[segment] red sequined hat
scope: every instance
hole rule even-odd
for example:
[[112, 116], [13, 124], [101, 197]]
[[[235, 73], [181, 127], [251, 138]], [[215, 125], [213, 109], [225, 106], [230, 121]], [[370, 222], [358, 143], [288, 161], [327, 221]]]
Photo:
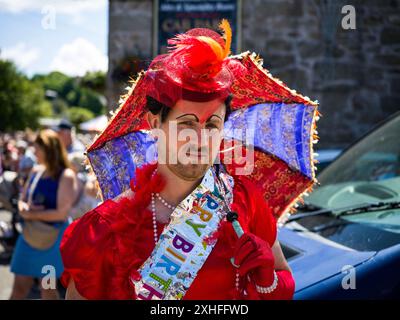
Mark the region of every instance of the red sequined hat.
[[235, 62], [229, 59], [232, 32], [229, 24], [227, 20], [222, 20], [220, 27], [223, 32], [223, 36], [212, 30], [203, 28], [198, 28], [192, 29], [185, 33], [177, 35], [175, 38], [168, 40], [169, 48], [169, 53], [155, 57], [146, 74], [144, 81], [148, 83], [147, 94], [158, 101], [170, 107], [174, 106], [178, 100], [182, 99], [191, 101], [202, 102], [210, 101], [218, 98], [224, 99], [229, 95], [231, 86], [235, 76], [232, 71], [235, 70], [240, 70], [240, 62], [236, 69], [232, 66]]

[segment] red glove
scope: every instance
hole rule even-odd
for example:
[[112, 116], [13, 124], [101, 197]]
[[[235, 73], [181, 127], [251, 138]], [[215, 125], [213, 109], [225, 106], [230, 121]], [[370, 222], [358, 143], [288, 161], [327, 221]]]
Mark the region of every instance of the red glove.
[[238, 240], [235, 248], [234, 259], [234, 263], [238, 268], [239, 275], [242, 276], [249, 274], [251, 279], [259, 286], [267, 287], [273, 284], [274, 276], [274, 256], [271, 248], [267, 242], [253, 234], [249, 233], [244, 233]]

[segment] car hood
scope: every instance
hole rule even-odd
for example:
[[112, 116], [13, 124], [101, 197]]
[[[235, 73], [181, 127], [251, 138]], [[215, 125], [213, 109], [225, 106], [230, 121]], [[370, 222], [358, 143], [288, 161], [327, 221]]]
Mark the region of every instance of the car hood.
[[[376, 251], [362, 252], [354, 250], [322, 237], [314, 233], [308, 232], [296, 232], [285, 226], [278, 229], [278, 239], [284, 252], [286, 251], [290, 253], [287, 257], [288, 262], [292, 271], [296, 284], [296, 293], [308, 287], [335, 275], [342, 272], [343, 267], [350, 265], [356, 266], [366, 261], [375, 255]], [[292, 221], [291, 225], [299, 225]]]

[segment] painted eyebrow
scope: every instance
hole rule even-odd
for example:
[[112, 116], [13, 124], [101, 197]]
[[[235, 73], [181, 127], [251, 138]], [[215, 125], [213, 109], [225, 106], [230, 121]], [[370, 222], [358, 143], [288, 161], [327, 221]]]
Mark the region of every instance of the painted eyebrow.
[[[182, 115], [176, 118], [177, 119], [179, 119], [186, 116], [194, 116], [197, 122], [199, 122], [199, 118], [194, 114], [185, 114], [183, 115]], [[219, 116], [215, 114], [211, 115], [207, 120], [208, 121], [213, 117], [218, 117], [222, 122], [222, 118]]]
[[179, 119], [186, 116], [194, 116], [195, 117], [197, 122], [199, 121], [199, 118], [194, 114], [184, 114], [180, 116], [175, 119]]
[[215, 114], [211, 115], [207, 120], [208, 122], [212, 117], [216, 117], [220, 119], [221, 120], [223, 119], [219, 116]]

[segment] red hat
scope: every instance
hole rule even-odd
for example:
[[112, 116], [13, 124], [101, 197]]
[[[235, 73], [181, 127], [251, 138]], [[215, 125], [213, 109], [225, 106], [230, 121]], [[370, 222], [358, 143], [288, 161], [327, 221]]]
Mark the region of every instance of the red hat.
[[233, 63], [229, 58], [232, 32], [228, 20], [222, 20], [220, 27], [223, 32], [223, 36], [212, 30], [203, 28], [198, 28], [192, 29], [185, 33], [177, 35], [175, 38], [168, 40], [169, 48], [169, 53], [157, 56], [152, 62], [147, 72], [144, 80], [149, 84], [147, 94], [156, 100], [170, 107], [174, 106], [178, 100], [182, 99], [191, 101], [202, 102], [210, 101], [218, 98], [223, 100], [229, 95], [234, 76], [231, 69], [228, 65]]

